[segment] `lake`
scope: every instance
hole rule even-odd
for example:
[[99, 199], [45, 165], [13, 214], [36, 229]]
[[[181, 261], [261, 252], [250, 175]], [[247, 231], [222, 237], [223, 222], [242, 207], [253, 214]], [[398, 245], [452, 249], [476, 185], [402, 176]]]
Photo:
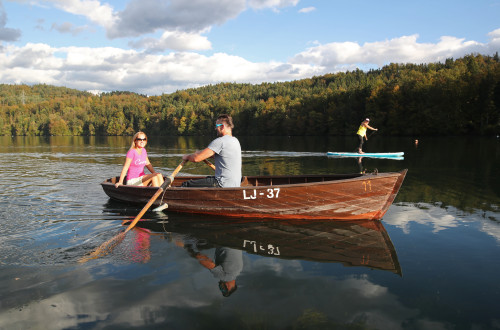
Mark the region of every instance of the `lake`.
[[[326, 221], [310, 222], [248, 222], [151, 212], [144, 214], [144, 226], [133, 229], [100, 258], [88, 260], [83, 257], [123, 231], [122, 221], [133, 219], [142, 208], [110, 201], [99, 184], [107, 178], [119, 175], [131, 137], [0, 137], [0, 329], [333, 329], [500, 329], [500, 140], [496, 138], [420, 138], [417, 146], [413, 138], [386, 137], [374, 134], [366, 144], [365, 151], [376, 152], [405, 151], [404, 160], [335, 158], [326, 156], [326, 151], [353, 151], [358, 143], [355, 137], [239, 137], [243, 150], [243, 174], [309, 174], [396, 171], [407, 168], [408, 174], [394, 203], [381, 221], [349, 223]], [[180, 164], [182, 155], [206, 147], [212, 137], [150, 137], [147, 148], [149, 157], [157, 171], [168, 174]], [[232, 254], [238, 269], [234, 271], [238, 289], [227, 298], [221, 294], [217, 278], [198, 261], [200, 255], [213, 259], [220, 252]], [[188, 163], [178, 175], [211, 174], [210, 168], [202, 163]]]

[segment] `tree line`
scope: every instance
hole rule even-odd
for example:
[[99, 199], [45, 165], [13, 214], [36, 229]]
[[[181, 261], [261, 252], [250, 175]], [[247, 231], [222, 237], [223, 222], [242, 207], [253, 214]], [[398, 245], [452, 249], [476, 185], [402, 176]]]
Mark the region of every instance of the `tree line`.
[[130, 135], [141, 129], [151, 135], [202, 135], [213, 134], [215, 117], [226, 112], [234, 117], [236, 135], [352, 135], [365, 117], [371, 118], [374, 126], [381, 128], [380, 133], [387, 135], [500, 135], [500, 62], [498, 53], [493, 56], [473, 54], [457, 59], [448, 59], [443, 63], [417, 64], [389, 64], [380, 69], [366, 71], [358, 70], [325, 75], [294, 81], [256, 84], [222, 83], [155, 96], [149, 96], [128, 92], [112, 92], [95, 95], [88, 92], [42, 84], [30, 86], [0, 84], [0, 135]]

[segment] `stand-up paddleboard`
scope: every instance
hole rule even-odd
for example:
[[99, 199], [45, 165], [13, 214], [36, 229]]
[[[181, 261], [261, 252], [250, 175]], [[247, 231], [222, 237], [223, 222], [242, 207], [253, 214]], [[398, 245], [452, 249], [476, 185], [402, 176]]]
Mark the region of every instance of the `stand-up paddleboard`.
[[327, 152], [327, 156], [346, 157], [366, 157], [381, 158], [402, 159], [404, 158], [404, 152], [381, 153], [362, 153], [362, 154], [354, 152]]

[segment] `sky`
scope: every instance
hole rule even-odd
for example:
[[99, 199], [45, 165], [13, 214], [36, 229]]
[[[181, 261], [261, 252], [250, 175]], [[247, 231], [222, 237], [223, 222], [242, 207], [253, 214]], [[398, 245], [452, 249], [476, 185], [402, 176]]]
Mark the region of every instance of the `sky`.
[[469, 54], [493, 55], [500, 50], [500, 0], [377, 0], [161, 0], [0, 0], [0, 84], [45, 84], [98, 92], [129, 91], [147, 95], [156, 95], [223, 82], [252, 83], [290, 81], [343, 71], [376, 69], [391, 63], [418, 63], [441, 62], [448, 58], [459, 58]]

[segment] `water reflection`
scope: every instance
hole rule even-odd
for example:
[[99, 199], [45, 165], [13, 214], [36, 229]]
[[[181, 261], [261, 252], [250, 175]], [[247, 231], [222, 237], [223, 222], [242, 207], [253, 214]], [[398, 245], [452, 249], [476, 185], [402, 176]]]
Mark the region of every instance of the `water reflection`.
[[191, 256], [199, 261], [200, 265], [206, 268], [211, 272], [213, 276], [219, 280], [218, 286], [223, 296], [228, 297], [236, 291], [237, 289], [236, 279], [243, 269], [243, 258], [242, 251], [226, 247], [216, 247], [213, 259], [197, 250], [197, 246], [189, 244], [184, 246]]
[[[162, 233], [169, 240], [186, 249], [190, 255], [200, 260], [197, 256], [203, 255], [203, 250], [219, 247], [233, 249], [260, 256], [273, 258], [319, 262], [332, 262], [341, 263], [345, 266], [365, 267], [388, 271], [401, 275], [402, 273], [395, 249], [386, 230], [381, 221], [360, 221], [350, 222], [328, 221], [303, 221], [299, 220], [279, 221], [251, 221], [243, 219], [221, 219], [204, 216], [193, 216], [181, 214], [150, 214], [152, 218], [142, 220], [137, 223], [138, 230], [148, 230], [155, 235]], [[133, 217], [136, 212], [132, 209], [122, 209], [122, 213]], [[111, 202], [107, 204], [116, 212], [117, 208], [115, 202]], [[146, 246], [142, 243], [135, 246]], [[139, 255], [146, 255], [142, 251]]]
[[366, 171], [363, 166], [362, 161], [363, 157], [359, 157], [358, 159], [357, 157], [357, 160], [359, 172], [360, 173], [362, 174], [366, 172]]

